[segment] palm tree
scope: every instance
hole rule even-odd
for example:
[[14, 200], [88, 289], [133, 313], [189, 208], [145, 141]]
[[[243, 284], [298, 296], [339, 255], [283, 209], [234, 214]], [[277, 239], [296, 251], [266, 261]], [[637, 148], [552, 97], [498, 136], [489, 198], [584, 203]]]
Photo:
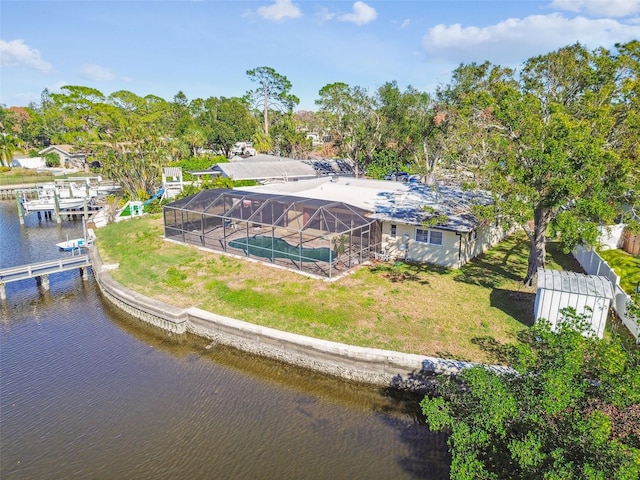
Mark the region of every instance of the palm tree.
[[16, 150], [20, 150], [19, 149], [20, 142], [18, 138], [12, 135], [4, 133], [0, 133], [0, 165], [3, 166], [10, 167], [10, 163]]

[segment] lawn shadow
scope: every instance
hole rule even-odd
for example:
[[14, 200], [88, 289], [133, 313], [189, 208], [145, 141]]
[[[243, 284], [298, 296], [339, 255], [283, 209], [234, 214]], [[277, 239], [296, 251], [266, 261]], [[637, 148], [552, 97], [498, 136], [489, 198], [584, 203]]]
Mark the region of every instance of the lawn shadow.
[[506, 280], [522, 281], [526, 270], [526, 245], [521, 241], [503, 241], [487, 252], [480, 255], [461, 267], [455, 277], [455, 281], [482, 286], [486, 288], [495, 288], [500, 285]]
[[490, 291], [490, 306], [499, 309], [525, 326], [530, 327], [534, 324], [534, 306], [536, 294], [531, 292], [516, 290], [511, 290], [495, 288]]
[[484, 336], [482, 337], [475, 337], [471, 339], [471, 343], [477, 345], [480, 349], [488, 354], [491, 359], [491, 361], [501, 365], [510, 365], [513, 361], [515, 357], [515, 346], [510, 344], [503, 344], [497, 341], [494, 337], [488, 336]]
[[555, 242], [548, 241], [546, 244], [546, 257], [547, 263], [555, 263], [564, 270], [569, 271], [584, 273], [583, 269], [579, 263], [572, 254], [567, 254], [563, 252], [560, 242], [553, 241]]
[[446, 274], [449, 270], [445, 268], [427, 264], [402, 261], [395, 261], [393, 262], [376, 262], [369, 267], [371, 272], [388, 279], [393, 283], [406, 281], [415, 282], [421, 285], [429, 285], [430, 281], [426, 277], [430, 274]]

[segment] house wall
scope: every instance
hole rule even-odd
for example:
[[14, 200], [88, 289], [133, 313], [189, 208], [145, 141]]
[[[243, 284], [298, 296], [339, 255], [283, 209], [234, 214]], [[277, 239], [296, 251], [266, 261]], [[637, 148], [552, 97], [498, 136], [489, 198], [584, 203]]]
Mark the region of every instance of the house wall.
[[462, 244], [459, 267], [463, 265], [472, 259], [481, 254], [504, 239], [508, 233], [503, 228], [493, 225], [482, 225], [477, 228], [475, 239], [472, 235], [466, 234], [462, 234], [461, 238]]
[[[400, 259], [405, 258], [413, 261], [432, 264], [447, 267], [454, 268], [458, 266], [458, 254], [459, 238], [456, 234], [452, 232], [433, 229], [443, 233], [442, 245], [434, 245], [416, 241], [416, 231], [419, 227], [414, 225], [396, 224], [396, 233], [395, 237], [391, 237], [391, 222], [383, 222], [382, 229], [382, 250], [387, 253], [389, 258], [396, 258]], [[406, 244], [406, 249], [403, 249], [403, 236], [408, 234], [408, 240]]]
[[[382, 251], [387, 253], [389, 258], [395, 258], [399, 259], [406, 258], [414, 261], [432, 264], [449, 268], [458, 268], [499, 242], [506, 236], [502, 228], [491, 225], [480, 226], [477, 231], [477, 236], [474, 238], [468, 234], [459, 234], [450, 231], [431, 229], [443, 233], [443, 240], [442, 245], [434, 245], [416, 241], [416, 231], [420, 226], [396, 223], [396, 237], [391, 237], [391, 226], [394, 222], [382, 222]], [[402, 247], [403, 241], [403, 235], [408, 235], [406, 254]]]
[[44, 155], [48, 153], [54, 153], [59, 157], [60, 161], [60, 165], [64, 168], [78, 168], [82, 167], [85, 161], [85, 156], [81, 153], [69, 153], [59, 148], [53, 147], [55, 146], [51, 146], [39, 152], [39, 154]]
[[42, 157], [28, 157], [26, 158], [14, 158], [11, 162], [11, 167], [20, 167], [28, 169], [34, 169], [47, 167], [45, 161]]

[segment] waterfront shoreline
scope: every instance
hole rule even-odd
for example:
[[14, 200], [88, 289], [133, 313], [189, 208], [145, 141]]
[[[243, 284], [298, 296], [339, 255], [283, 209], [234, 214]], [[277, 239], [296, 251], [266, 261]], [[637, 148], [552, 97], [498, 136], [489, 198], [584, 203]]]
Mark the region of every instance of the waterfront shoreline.
[[[109, 273], [112, 268], [103, 264], [97, 248], [93, 245], [90, 249], [94, 274], [101, 292], [112, 303], [138, 319], [174, 334], [190, 333], [236, 349], [351, 381], [415, 391], [429, 390], [435, 374], [457, 375], [464, 369], [477, 365], [476, 363], [423, 356], [387, 350], [355, 346], [314, 338], [265, 327], [219, 315], [193, 307], [179, 308], [145, 296], [123, 286], [114, 280]], [[491, 366], [496, 371], [506, 371], [509, 367]]]

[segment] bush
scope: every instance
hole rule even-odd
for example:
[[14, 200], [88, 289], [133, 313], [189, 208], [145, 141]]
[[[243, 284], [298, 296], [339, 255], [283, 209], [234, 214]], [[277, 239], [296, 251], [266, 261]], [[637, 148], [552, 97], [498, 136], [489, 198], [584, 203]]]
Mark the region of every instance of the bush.
[[595, 337], [583, 335], [585, 320], [572, 309], [564, 309], [565, 317], [557, 332], [553, 332], [549, 323], [541, 321], [525, 332], [521, 344], [506, 351], [513, 359], [515, 372], [505, 374], [478, 367], [465, 370], [457, 380], [442, 378], [437, 397], [424, 399], [421, 405], [431, 430], [450, 432], [449, 446], [452, 453], [451, 478], [461, 480], [480, 479], [519, 479], [548, 478], [568, 480], [589, 479], [623, 479], [640, 478], [640, 350], [635, 346], [624, 345], [620, 338], [600, 340]]

